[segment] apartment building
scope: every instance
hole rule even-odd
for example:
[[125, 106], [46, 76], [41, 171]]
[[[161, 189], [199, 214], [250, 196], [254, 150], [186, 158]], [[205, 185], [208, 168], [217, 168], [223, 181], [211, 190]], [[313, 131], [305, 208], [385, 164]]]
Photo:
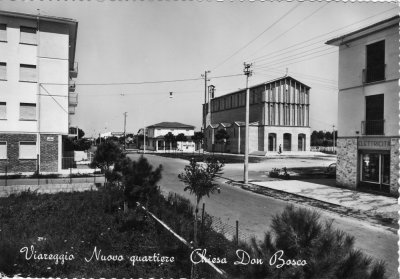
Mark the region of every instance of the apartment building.
[[337, 184], [350, 188], [357, 188], [388, 193], [392, 195], [398, 195], [399, 163], [399, 46], [399, 16], [396, 16], [328, 41], [326, 44], [339, 46], [339, 64], [338, 143]]
[[[310, 128], [309, 123], [310, 101], [310, 87], [289, 76], [285, 76], [260, 84], [250, 87], [249, 134], [249, 153], [256, 152], [260, 153], [275, 152], [310, 151]], [[246, 90], [245, 89], [214, 98], [210, 98], [210, 102], [203, 106], [203, 126], [205, 126], [205, 150], [210, 151], [218, 151], [234, 153], [244, 153], [245, 145], [245, 112]], [[216, 141], [216, 135], [222, 128], [230, 138], [223, 142]]]
[[77, 77], [77, 65], [75, 61], [75, 55], [78, 24], [75, 20], [57, 17], [0, 11], [0, 157], [0, 172], [17, 173], [31, 173], [37, 171], [42, 173], [51, 172], [59, 172], [62, 168], [62, 135], [68, 135], [69, 121], [70, 114], [73, 114], [77, 101], [73, 79]]

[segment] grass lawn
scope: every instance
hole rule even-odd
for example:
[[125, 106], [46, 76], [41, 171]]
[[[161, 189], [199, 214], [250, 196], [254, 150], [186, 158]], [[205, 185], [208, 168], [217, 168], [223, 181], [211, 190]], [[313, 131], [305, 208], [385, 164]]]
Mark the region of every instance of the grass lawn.
[[[20, 195], [0, 199], [0, 273], [34, 277], [81, 277], [129, 278], [134, 277], [177, 278], [190, 276], [190, 250], [178, 241], [171, 234], [142, 211], [132, 211], [123, 214], [122, 196], [120, 191], [100, 190], [89, 192], [63, 193], [38, 195], [27, 192]], [[171, 227], [186, 239], [191, 239], [193, 223], [192, 209], [186, 201], [173, 201], [158, 197], [156, 202], [148, 206], [156, 215], [168, 222]], [[209, 235], [211, 249], [216, 253], [226, 253], [230, 244], [223, 236], [214, 233]], [[174, 262], [163, 263], [159, 262], [138, 262], [132, 265], [131, 256], [153, 256], [155, 260], [154, 254], [167, 257], [174, 257]], [[207, 274], [215, 272], [204, 267], [201, 271]], [[53, 259], [43, 259], [45, 254], [52, 255]], [[105, 257], [103, 261], [101, 255]]]

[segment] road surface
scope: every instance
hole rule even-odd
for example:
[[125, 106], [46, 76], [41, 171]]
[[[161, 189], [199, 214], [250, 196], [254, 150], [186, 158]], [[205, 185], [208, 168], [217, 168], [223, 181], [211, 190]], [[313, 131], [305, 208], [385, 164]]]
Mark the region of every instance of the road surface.
[[[236, 220], [239, 220], [240, 230], [250, 234], [255, 235], [258, 239], [262, 239], [265, 231], [269, 230], [273, 216], [282, 212], [289, 203], [284, 201], [257, 194], [240, 188], [231, 186], [221, 182], [221, 194], [215, 194], [210, 197], [203, 200], [207, 213], [213, 216], [219, 217], [223, 222], [234, 225]], [[319, 210], [322, 217], [327, 220], [332, 220], [335, 228], [340, 229], [355, 237], [355, 246], [367, 254], [378, 260], [384, 260], [387, 265], [387, 274], [391, 279], [398, 278], [398, 248], [397, 244], [398, 238], [396, 234], [382, 226], [375, 225], [347, 216], [341, 216], [335, 213], [322, 210]], [[163, 169], [163, 177], [159, 184], [162, 190], [168, 192], [174, 192], [188, 198], [194, 202], [194, 197], [183, 191], [183, 183], [178, 180], [177, 175], [183, 171], [184, 167], [189, 162], [179, 159], [166, 158], [147, 154], [145, 156], [154, 167], [162, 163]], [[226, 165], [227, 172], [242, 169], [236, 163], [235, 166]], [[141, 155], [135, 154], [128, 154], [132, 159], [136, 159]], [[296, 165], [294, 161], [286, 164], [292, 166]], [[258, 169], [259, 166], [250, 166], [250, 169]], [[303, 165], [307, 163], [303, 160], [297, 164]], [[269, 167], [265, 164], [263, 168]], [[296, 203], [295, 206], [302, 206]]]

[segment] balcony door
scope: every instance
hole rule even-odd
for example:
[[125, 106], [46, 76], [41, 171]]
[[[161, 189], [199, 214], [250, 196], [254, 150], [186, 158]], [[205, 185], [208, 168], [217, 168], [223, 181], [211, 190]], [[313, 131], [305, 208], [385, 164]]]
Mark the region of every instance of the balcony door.
[[384, 94], [377, 94], [379, 95], [366, 96], [366, 113], [365, 120], [366, 118], [365, 127], [365, 135], [384, 135]]
[[367, 83], [385, 80], [385, 41], [384, 40], [366, 46], [366, 81]]

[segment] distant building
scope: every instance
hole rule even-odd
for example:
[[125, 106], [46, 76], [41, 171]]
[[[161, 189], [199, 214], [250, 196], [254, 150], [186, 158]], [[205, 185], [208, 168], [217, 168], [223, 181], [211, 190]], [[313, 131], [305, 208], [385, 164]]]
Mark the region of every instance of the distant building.
[[[257, 152], [262, 153], [282, 151], [282, 152], [297, 151], [310, 151], [309, 103], [310, 87], [289, 76], [286, 76], [250, 87], [250, 102], [249, 153]], [[245, 89], [211, 99], [211, 103], [205, 104], [203, 108], [203, 119], [205, 128], [205, 150], [210, 151], [220, 151], [234, 153], [244, 153], [245, 145], [245, 110], [246, 90]], [[230, 138], [225, 142], [217, 143], [215, 136], [221, 128], [226, 131]]]
[[63, 149], [62, 136], [67, 136], [69, 131], [69, 114], [73, 114], [77, 101], [77, 96], [73, 79], [77, 77], [77, 66], [75, 59], [78, 21], [64, 18], [0, 11], [0, 172], [4, 172], [7, 165], [8, 172], [18, 173], [39, 171], [44, 172], [59, 172], [62, 168], [62, 154]]
[[339, 66], [338, 143], [337, 184], [350, 188], [361, 188], [398, 195], [399, 163], [399, 73], [399, 16], [396, 16], [331, 40], [326, 44], [339, 46]]
[[[174, 149], [179, 149], [179, 151], [183, 151], [190, 152], [194, 151], [194, 144], [195, 143], [191, 144], [192, 140], [191, 138], [194, 134], [194, 126], [180, 123], [178, 122], [163, 122], [152, 125], [146, 127], [146, 136], [145, 140], [146, 144], [146, 150], [160, 151]], [[168, 134], [168, 133], [172, 133], [175, 137], [182, 133], [186, 137], [187, 141], [186, 143], [182, 142], [166, 142], [164, 136]], [[143, 135], [143, 129], [139, 129], [138, 135]], [[143, 145], [143, 140], [141, 140], [141, 145]]]

